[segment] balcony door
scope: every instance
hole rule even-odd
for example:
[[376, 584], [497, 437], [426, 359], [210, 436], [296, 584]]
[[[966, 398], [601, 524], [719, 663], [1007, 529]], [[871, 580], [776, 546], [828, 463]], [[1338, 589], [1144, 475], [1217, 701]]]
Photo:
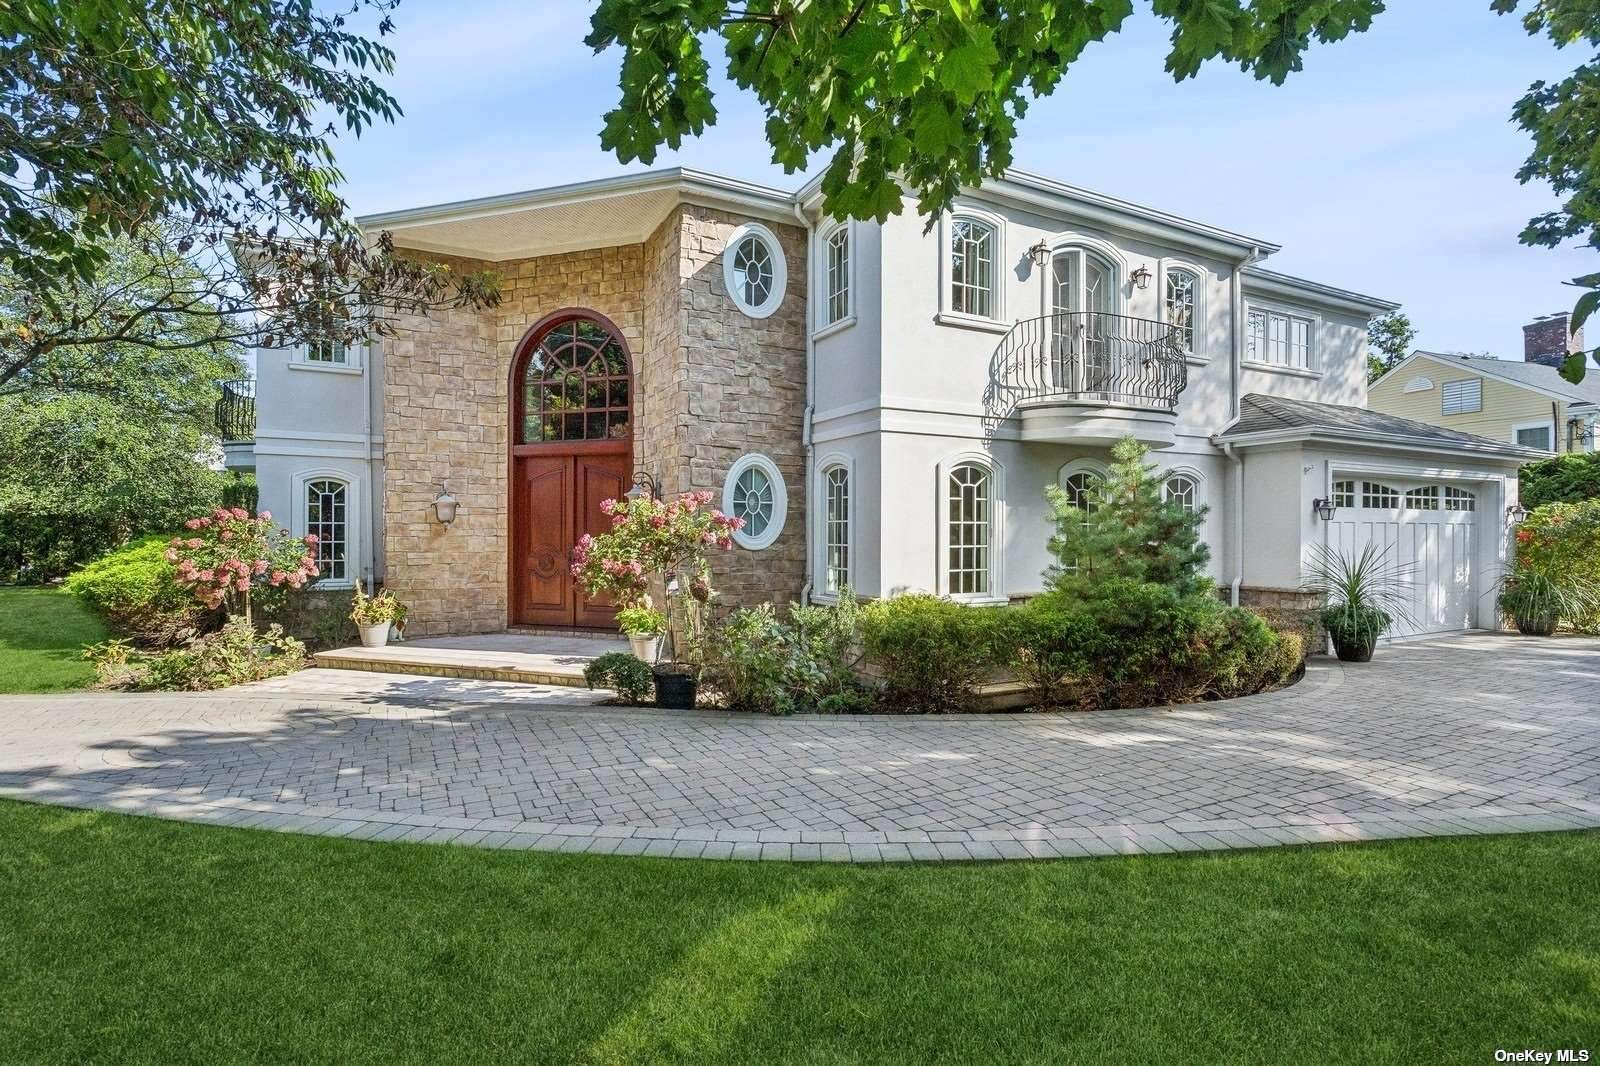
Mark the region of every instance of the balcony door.
[[1055, 324], [1051, 358], [1051, 381], [1057, 388], [1075, 392], [1092, 392], [1106, 389], [1113, 374], [1111, 344], [1114, 326], [1107, 316], [1116, 312], [1116, 274], [1112, 265], [1096, 253], [1080, 248], [1069, 248], [1056, 252], [1052, 261], [1053, 320]]

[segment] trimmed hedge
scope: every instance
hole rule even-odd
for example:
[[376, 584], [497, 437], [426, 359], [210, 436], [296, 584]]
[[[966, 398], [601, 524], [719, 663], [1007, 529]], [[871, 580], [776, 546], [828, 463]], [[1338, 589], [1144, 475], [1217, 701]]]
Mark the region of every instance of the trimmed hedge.
[[164, 646], [175, 644], [220, 621], [220, 615], [203, 609], [189, 590], [177, 582], [175, 567], [165, 559], [168, 537], [150, 536], [104, 555], [68, 576], [63, 587], [116, 631], [147, 645]]
[[975, 609], [928, 595], [908, 595], [867, 605], [863, 635], [868, 663], [882, 678], [881, 702], [890, 710], [956, 713], [973, 709], [981, 683], [1009, 673], [1028, 686], [1035, 707], [1083, 709], [1155, 706], [1248, 695], [1286, 683], [1301, 669], [1306, 645], [1300, 634], [1275, 630], [1252, 611], [1227, 606], [1205, 593], [1182, 595], [1165, 585], [1105, 581], [1088, 594], [1050, 593], [1016, 607]]

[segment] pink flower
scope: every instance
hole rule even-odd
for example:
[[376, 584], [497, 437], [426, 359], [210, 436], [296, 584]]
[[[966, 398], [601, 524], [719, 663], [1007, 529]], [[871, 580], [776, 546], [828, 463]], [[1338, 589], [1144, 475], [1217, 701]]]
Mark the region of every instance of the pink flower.
[[273, 586], [280, 585], [286, 580], [288, 575], [282, 570], [273, 570], [270, 576], [270, 581]]
[[745, 527], [746, 523], [745, 519], [741, 517], [733, 517], [729, 523], [732, 529], [736, 530], [741, 530]]
[[252, 566], [253, 573], [258, 575], [264, 573], [268, 568], [267, 560], [261, 559], [256, 561], [253, 567]]
[[626, 524], [627, 519], [624, 514], [619, 513], [612, 516], [613, 528], [619, 528]]
[[304, 542], [308, 545], [314, 545], [318, 543], [318, 537], [314, 534], [309, 534], [304, 538]]
[[660, 529], [664, 529], [668, 524], [668, 519], [666, 515], [658, 513], [650, 518], [650, 523], [653, 528]]
[[248, 592], [251, 587], [251, 582], [249, 578], [243, 577], [238, 579], [236, 586], [239, 592]]
[[233, 507], [230, 512], [231, 516], [238, 519], [247, 519], [249, 515], [248, 511], [241, 507]]
[[210, 569], [204, 569], [199, 571], [196, 576], [200, 582], [211, 582], [214, 577], [214, 571]]
[[723, 549], [730, 549], [733, 545], [733, 541], [731, 537], [724, 536], [718, 539], [718, 546]]
[[169, 562], [176, 562], [178, 559], [178, 552], [173, 548], [169, 548], [164, 554], [165, 559]]
[[701, 542], [709, 546], [717, 544], [719, 538], [715, 532], [707, 531], [701, 535]]
[[271, 520], [271, 512], [264, 510], [259, 512], [258, 519], [263, 522]]
[[182, 538], [175, 537], [170, 539], [168, 543], [170, 547], [175, 548], [181, 547], [184, 543]]
[[586, 550], [592, 547], [594, 543], [594, 537], [588, 533], [584, 533], [579, 539], [578, 546]]
[[201, 528], [201, 520], [197, 518], [193, 518], [188, 520], [184, 523], [185, 527], [191, 530], [196, 530]]
[[583, 572], [584, 567], [581, 564], [575, 563], [570, 568], [571, 575], [575, 578], [581, 577]]
[[186, 542], [186, 546], [191, 549], [197, 549], [201, 547], [204, 542], [198, 538], [191, 538]]
[[609, 515], [613, 514], [616, 508], [616, 501], [613, 499], [605, 499], [600, 502], [599, 507], [600, 511], [604, 514]]
[[695, 499], [701, 504], [710, 503], [713, 498], [713, 493], [709, 490], [699, 490], [693, 494]]
[[220, 539], [225, 542], [231, 541], [234, 536], [233, 532], [229, 530], [223, 530], [220, 534]]

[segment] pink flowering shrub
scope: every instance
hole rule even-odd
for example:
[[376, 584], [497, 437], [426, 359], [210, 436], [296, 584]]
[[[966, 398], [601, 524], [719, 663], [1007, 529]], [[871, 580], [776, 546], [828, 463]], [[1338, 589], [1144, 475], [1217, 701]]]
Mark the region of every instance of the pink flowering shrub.
[[315, 536], [294, 539], [277, 527], [266, 510], [254, 516], [243, 508], [218, 508], [210, 514], [185, 521], [187, 535], [171, 538], [164, 557], [176, 567], [176, 580], [208, 608], [226, 607], [230, 615], [242, 613], [247, 622], [250, 618], [250, 594], [253, 588], [285, 586], [298, 589], [316, 576]]
[[690, 573], [688, 592], [693, 600], [703, 604], [711, 599], [709, 553], [714, 549], [729, 550], [733, 545], [732, 534], [743, 527], [745, 521], [710, 507], [711, 491], [688, 492], [671, 501], [652, 498], [604, 500], [600, 506], [611, 518], [612, 529], [595, 537], [585, 533], [573, 550], [571, 571], [590, 595], [608, 595], [621, 607], [652, 607], [650, 592], [652, 578], [664, 584], [668, 574]]

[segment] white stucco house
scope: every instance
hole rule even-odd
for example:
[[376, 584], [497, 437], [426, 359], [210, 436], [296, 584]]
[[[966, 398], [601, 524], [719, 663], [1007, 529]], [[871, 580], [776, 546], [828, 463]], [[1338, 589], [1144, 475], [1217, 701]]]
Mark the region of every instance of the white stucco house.
[[[707, 487], [749, 524], [718, 571], [728, 601], [829, 599], [846, 584], [868, 598], [924, 589], [980, 605], [1036, 594], [1049, 560], [1046, 484], [1080, 490], [1104, 470], [1110, 445], [1128, 433], [1147, 443], [1185, 505], [1208, 508], [1205, 530], [1217, 585], [1238, 603], [1278, 603], [1294, 597], [1310, 545], [1381, 542], [1418, 568], [1415, 632], [1493, 626], [1492, 579], [1504, 561], [1518, 465], [1538, 455], [1528, 448], [1366, 411], [1366, 324], [1394, 303], [1267, 269], [1276, 244], [1020, 171], [968, 192], [931, 228], [911, 209], [881, 224], [825, 218], [817, 180], [790, 192], [679, 168], [366, 217], [361, 224], [417, 254], [502, 274], [506, 298], [497, 308], [404, 318], [368, 348], [259, 351], [252, 424], [230, 427], [229, 465], [256, 470], [262, 502], [298, 533], [319, 532], [331, 584], [378, 576], [411, 603], [415, 632], [476, 632], [521, 625], [608, 626], [612, 612], [571, 586], [564, 555], [581, 532], [602, 526], [598, 501], [640, 482], [666, 493]], [[445, 525], [433, 501], [448, 493], [460, 508]]]

